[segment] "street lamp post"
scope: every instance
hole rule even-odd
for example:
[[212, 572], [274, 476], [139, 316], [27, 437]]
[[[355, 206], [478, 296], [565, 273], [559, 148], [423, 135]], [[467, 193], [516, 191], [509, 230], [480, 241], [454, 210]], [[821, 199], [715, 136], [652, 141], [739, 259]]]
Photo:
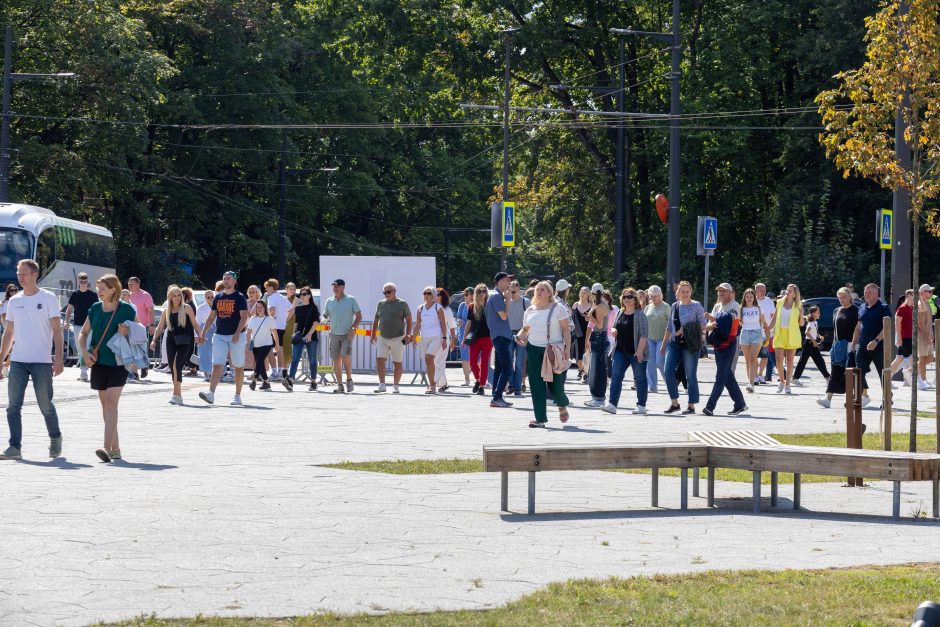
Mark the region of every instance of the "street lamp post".
[[10, 105], [12, 87], [14, 83], [32, 80], [42, 80], [52, 78], [67, 78], [74, 77], [75, 73], [56, 73], [52, 74], [18, 73], [12, 73], [12, 26], [7, 26], [5, 30], [3, 75], [2, 88], [2, 123], [0, 123], [0, 203], [9, 203], [10, 153], [10, 120], [12, 115]]
[[669, 207], [667, 239], [666, 288], [667, 299], [671, 302], [674, 298], [673, 286], [679, 281], [680, 255], [680, 217], [679, 213], [680, 201], [680, 118], [681, 110], [680, 101], [681, 51], [680, 28], [680, 0], [673, 0], [672, 33], [664, 33], [612, 28], [611, 32], [620, 35], [642, 35], [671, 44], [671, 64], [672, 68], [670, 76], [671, 88], [669, 171]]

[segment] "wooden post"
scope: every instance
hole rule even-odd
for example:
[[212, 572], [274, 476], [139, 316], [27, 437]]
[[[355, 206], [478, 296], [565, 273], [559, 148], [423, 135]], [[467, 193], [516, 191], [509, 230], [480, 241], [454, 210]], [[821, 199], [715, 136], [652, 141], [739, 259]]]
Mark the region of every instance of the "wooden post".
[[[862, 449], [861, 418], [862, 410], [861, 401], [863, 389], [861, 372], [860, 368], [846, 368], [846, 409], [847, 433], [846, 448]], [[863, 478], [847, 477], [847, 485], [861, 487], [863, 483]]]
[[894, 336], [891, 317], [885, 316], [883, 320], [883, 331], [884, 363], [887, 367], [882, 371], [883, 403], [883, 420], [882, 429], [884, 450], [890, 451], [892, 447], [892, 378], [892, 374], [890, 366], [892, 362], [892, 349]]
[[935, 344], [934, 349], [935, 375], [935, 412], [938, 437], [937, 442], [937, 450], [940, 454], [940, 381], [937, 380], [940, 373], [940, 319], [934, 321], [934, 340]]

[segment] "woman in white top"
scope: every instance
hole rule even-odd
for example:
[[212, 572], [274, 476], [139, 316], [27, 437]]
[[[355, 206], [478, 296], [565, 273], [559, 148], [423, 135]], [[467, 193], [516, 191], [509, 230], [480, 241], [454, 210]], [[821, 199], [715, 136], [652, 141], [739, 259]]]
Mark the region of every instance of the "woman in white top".
[[424, 303], [419, 307], [414, 334], [420, 337], [420, 350], [425, 360], [429, 385], [425, 394], [436, 394], [437, 381], [436, 376], [435, 359], [438, 352], [444, 350], [442, 343], [447, 334], [447, 327], [444, 308], [435, 301], [435, 289], [432, 285], [423, 290]]
[[762, 321], [762, 313], [754, 288], [749, 288], [742, 294], [741, 319], [742, 324], [739, 341], [746, 363], [747, 382], [746, 391], [750, 393], [754, 393], [754, 385], [757, 380], [759, 368], [758, 358], [764, 339], [764, 331]]
[[542, 366], [545, 353], [549, 345], [557, 345], [562, 347], [562, 355], [566, 356], [570, 355], [571, 345], [571, 336], [568, 322], [569, 316], [567, 309], [554, 301], [552, 285], [546, 281], [537, 283], [531, 306], [526, 310], [523, 320], [523, 328], [517, 336], [517, 342], [525, 344], [529, 384], [535, 417], [528, 425], [533, 428], [543, 428], [547, 422], [547, 387], [551, 386], [553, 397], [558, 408], [560, 421], [565, 424], [569, 418], [567, 407], [570, 403], [564, 389], [566, 372], [554, 373], [552, 383], [545, 382], [542, 375]]
[[252, 311], [253, 315], [248, 321], [246, 338], [254, 359], [254, 375], [249, 386], [251, 390], [255, 390], [258, 378], [263, 379], [261, 390], [271, 390], [265, 363], [266, 359], [273, 348], [276, 352], [279, 348], [278, 337], [274, 318], [268, 314], [267, 304], [262, 300], [256, 300]]
[[[205, 342], [198, 347], [199, 353], [199, 369], [203, 372], [205, 381], [209, 381], [211, 376], [212, 366], [212, 353], [211, 344], [215, 329], [215, 322], [205, 333]], [[198, 328], [202, 329], [205, 324], [212, 309], [212, 305], [214, 301], [215, 292], [211, 290], [207, 290], [204, 294], [205, 302], [198, 307], [196, 313], [196, 320]]]
[[447, 355], [457, 347], [457, 338], [456, 334], [457, 324], [450, 306], [450, 296], [446, 289], [439, 287], [436, 293], [437, 304], [442, 307], [448, 334], [450, 340], [448, 344], [446, 337], [442, 341], [442, 349], [435, 356], [435, 371], [437, 375], [437, 381], [438, 391], [442, 392], [447, 390], [449, 386], [447, 382], [446, 371], [446, 367]]

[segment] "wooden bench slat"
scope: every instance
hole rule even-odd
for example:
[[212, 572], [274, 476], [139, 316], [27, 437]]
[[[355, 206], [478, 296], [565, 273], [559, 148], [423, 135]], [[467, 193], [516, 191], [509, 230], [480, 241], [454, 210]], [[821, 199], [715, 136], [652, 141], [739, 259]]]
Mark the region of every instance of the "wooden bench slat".
[[707, 462], [707, 445], [689, 442], [658, 445], [640, 445], [584, 447], [571, 446], [559, 447], [484, 447], [484, 467], [486, 471], [528, 472], [562, 470], [591, 470], [641, 468], [684, 468], [705, 466]]

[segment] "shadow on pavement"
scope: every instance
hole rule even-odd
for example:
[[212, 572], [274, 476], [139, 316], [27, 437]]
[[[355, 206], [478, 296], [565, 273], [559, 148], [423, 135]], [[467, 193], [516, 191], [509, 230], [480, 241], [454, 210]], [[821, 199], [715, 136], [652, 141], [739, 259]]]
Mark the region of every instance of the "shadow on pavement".
[[179, 468], [174, 465], [153, 464], [141, 463], [132, 463], [122, 459], [118, 460], [113, 460], [110, 462], [110, 466], [147, 471], [157, 471], [177, 469]]
[[64, 457], [60, 457], [44, 462], [28, 460], [17, 460], [22, 464], [39, 467], [43, 467], [54, 468], [62, 470], [75, 470], [87, 468], [91, 468], [91, 465], [75, 463], [69, 461]]

